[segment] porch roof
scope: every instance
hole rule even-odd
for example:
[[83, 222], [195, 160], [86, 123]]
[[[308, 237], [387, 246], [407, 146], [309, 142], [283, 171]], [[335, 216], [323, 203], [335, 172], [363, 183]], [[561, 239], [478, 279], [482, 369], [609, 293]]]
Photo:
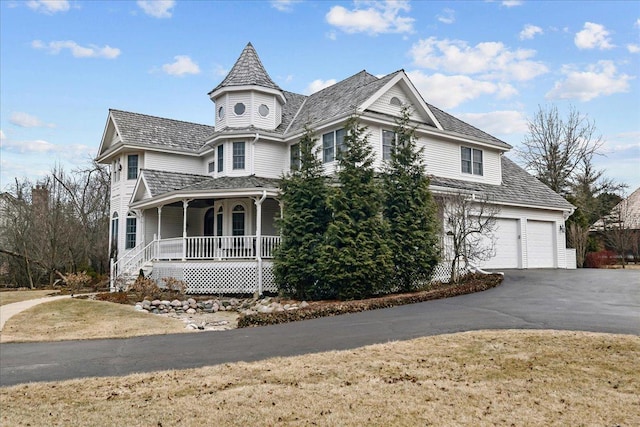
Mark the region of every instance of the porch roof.
[[138, 198], [135, 195], [143, 193], [134, 190], [134, 199], [130, 205], [132, 209], [141, 209], [161, 206], [185, 200], [209, 198], [250, 197], [266, 194], [273, 197], [277, 196], [279, 192], [279, 179], [251, 176], [224, 177], [216, 178], [204, 175], [197, 175], [173, 172], [143, 169], [136, 187], [145, 186], [150, 197]]

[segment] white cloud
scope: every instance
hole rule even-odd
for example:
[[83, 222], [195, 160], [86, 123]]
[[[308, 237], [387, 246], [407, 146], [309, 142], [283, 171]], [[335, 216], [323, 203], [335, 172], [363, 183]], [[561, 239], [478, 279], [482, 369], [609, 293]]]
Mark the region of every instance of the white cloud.
[[408, 12], [410, 8], [409, 2], [405, 0], [387, 0], [383, 2], [375, 1], [361, 1], [355, 2], [355, 9], [349, 10], [342, 6], [333, 6], [327, 14], [326, 19], [329, 24], [337, 27], [348, 33], [358, 33], [362, 32], [374, 35], [382, 33], [408, 33], [413, 32], [413, 27], [414, 19], [407, 16], [399, 16], [403, 12]]
[[502, 3], [503, 6], [508, 7], [513, 7], [520, 6], [524, 3], [523, 2], [522, 0], [503, 0]]
[[473, 74], [478, 74], [485, 78], [493, 78], [522, 81], [529, 80], [548, 71], [547, 67], [541, 62], [530, 60], [537, 53], [533, 50], [519, 49], [511, 51], [500, 42], [484, 42], [471, 47], [465, 41], [444, 39], [440, 41], [434, 37], [430, 37], [413, 45], [410, 52], [416, 65], [426, 68], [446, 71], [454, 73]]
[[477, 98], [483, 95], [497, 95], [500, 97], [506, 97], [517, 92], [514, 88], [509, 85], [499, 84], [487, 81], [475, 80], [467, 76], [461, 75], [448, 76], [438, 73], [430, 75], [422, 73], [424, 72], [417, 70], [406, 73], [427, 102], [444, 109], [453, 108], [463, 103]]
[[454, 10], [449, 8], [444, 8], [441, 14], [437, 15], [437, 19], [441, 22], [447, 24], [451, 24], [455, 22], [455, 12]]
[[297, 3], [301, 3], [301, 0], [271, 0], [271, 6], [276, 9], [282, 12], [290, 12], [293, 10], [293, 6]]
[[523, 29], [519, 34], [519, 36], [520, 40], [531, 39], [532, 39], [538, 34], [543, 34], [543, 30], [539, 27], [531, 24], [526, 24]]
[[31, 44], [32, 47], [36, 49], [45, 49], [51, 54], [59, 54], [64, 49], [68, 49], [75, 58], [87, 58], [91, 57], [96, 58], [100, 58], [113, 59], [118, 57], [121, 53], [120, 49], [111, 47], [107, 45], [100, 47], [94, 45], [90, 45], [87, 47], [80, 46], [74, 41], [69, 40], [65, 41], [53, 41], [46, 44], [39, 40], [34, 40]]
[[505, 111], [496, 111], [484, 113], [462, 113], [455, 115], [459, 118], [491, 134], [498, 135], [520, 134], [528, 132], [528, 123], [526, 115], [519, 111], [507, 110]]
[[640, 28], [640, 18], [638, 18], [634, 24], [634, 26]]
[[0, 141], [6, 139], [6, 135], [0, 128]]
[[157, 18], [169, 18], [173, 15], [171, 10], [175, 5], [175, 0], [138, 0], [137, 3], [140, 8], [148, 15]]
[[304, 93], [308, 95], [319, 91], [325, 88], [333, 85], [337, 82], [335, 79], [331, 79], [327, 80], [316, 79], [308, 85], [304, 92]]
[[609, 31], [606, 30], [604, 26], [596, 23], [586, 22], [582, 31], [576, 33], [574, 40], [576, 46], [580, 49], [592, 49], [597, 48], [601, 50], [614, 48], [609, 37]]
[[627, 50], [631, 53], [640, 53], [640, 45], [634, 44], [628, 44], [627, 46]]
[[35, 11], [42, 13], [48, 14], [52, 14], [69, 10], [70, 6], [68, 0], [30, 0], [26, 2], [27, 7]]
[[189, 56], [182, 55], [174, 56], [175, 62], [168, 64], [164, 64], [162, 67], [163, 71], [169, 75], [182, 76], [186, 74], [200, 74], [200, 69], [197, 63], [193, 62]]
[[57, 151], [55, 145], [47, 141], [43, 140], [21, 141], [14, 141], [6, 139], [2, 139], [1, 145], [2, 149], [11, 152], [17, 152], [22, 154], [29, 153], [36, 153], [38, 154], [49, 153]]
[[580, 71], [570, 66], [563, 66], [562, 73], [566, 75], [565, 80], [556, 82], [553, 89], [546, 94], [546, 99], [577, 99], [581, 101], [588, 101], [597, 97], [609, 95], [616, 93], [627, 92], [629, 89], [629, 81], [634, 78], [625, 74], [617, 74], [617, 70], [613, 62], [603, 60], [595, 64], [589, 65], [585, 71]]
[[11, 114], [9, 121], [13, 124], [17, 126], [26, 128], [43, 127], [48, 127], [52, 128], [56, 126], [50, 123], [48, 124], [43, 122], [36, 117], [27, 113], [21, 112], [15, 112]]

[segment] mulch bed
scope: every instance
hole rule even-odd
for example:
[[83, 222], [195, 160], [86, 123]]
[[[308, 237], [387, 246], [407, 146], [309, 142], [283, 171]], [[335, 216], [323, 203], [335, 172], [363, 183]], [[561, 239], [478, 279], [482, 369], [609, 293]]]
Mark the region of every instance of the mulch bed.
[[485, 275], [481, 274], [472, 274], [465, 277], [462, 283], [455, 285], [442, 284], [436, 285], [429, 290], [411, 293], [394, 294], [370, 299], [350, 301], [322, 301], [310, 302], [308, 307], [297, 310], [269, 313], [242, 314], [238, 320], [238, 328], [279, 324], [296, 321], [363, 311], [397, 306], [445, 298], [482, 291], [495, 287], [502, 283], [504, 277], [500, 274]]

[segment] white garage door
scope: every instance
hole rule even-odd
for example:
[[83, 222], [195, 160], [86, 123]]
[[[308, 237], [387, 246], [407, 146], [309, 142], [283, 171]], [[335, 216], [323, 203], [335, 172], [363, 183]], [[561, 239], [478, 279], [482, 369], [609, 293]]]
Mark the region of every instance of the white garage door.
[[527, 223], [527, 248], [528, 268], [556, 268], [556, 252], [555, 248], [556, 246], [554, 232], [554, 223], [545, 221], [533, 221], [529, 220]]
[[485, 268], [518, 268], [519, 264], [520, 252], [519, 247], [520, 245], [518, 225], [518, 220], [514, 219], [507, 219], [501, 218], [497, 220], [495, 234], [496, 238], [495, 249], [496, 253], [494, 257], [484, 262], [480, 265]]

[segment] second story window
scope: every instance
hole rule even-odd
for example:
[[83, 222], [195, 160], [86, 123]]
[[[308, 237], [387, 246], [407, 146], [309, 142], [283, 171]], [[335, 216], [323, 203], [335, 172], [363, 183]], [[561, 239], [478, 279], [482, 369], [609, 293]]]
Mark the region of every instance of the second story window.
[[391, 160], [391, 155], [395, 146], [397, 142], [397, 137], [395, 131], [383, 130], [382, 133], [382, 148], [383, 160]]
[[223, 172], [224, 168], [224, 148], [223, 144], [221, 144], [217, 146], [217, 172]]
[[290, 146], [290, 169], [293, 170], [298, 170], [300, 167], [300, 145], [298, 144], [294, 144]]
[[128, 156], [127, 165], [127, 179], [131, 180], [133, 179], [137, 179], [138, 173], [138, 155], [130, 155]]
[[208, 163], [208, 172], [211, 173], [215, 171], [215, 161], [214, 163], [213, 161]]
[[461, 147], [461, 169], [463, 173], [483, 176], [483, 154], [482, 150], [469, 148], [470, 147]]
[[341, 129], [327, 133], [322, 135], [323, 151], [323, 162], [326, 163], [331, 162], [338, 158], [340, 154], [345, 148], [344, 137], [345, 139], [345, 129]]
[[245, 169], [245, 142], [233, 142], [233, 169], [236, 170]]

